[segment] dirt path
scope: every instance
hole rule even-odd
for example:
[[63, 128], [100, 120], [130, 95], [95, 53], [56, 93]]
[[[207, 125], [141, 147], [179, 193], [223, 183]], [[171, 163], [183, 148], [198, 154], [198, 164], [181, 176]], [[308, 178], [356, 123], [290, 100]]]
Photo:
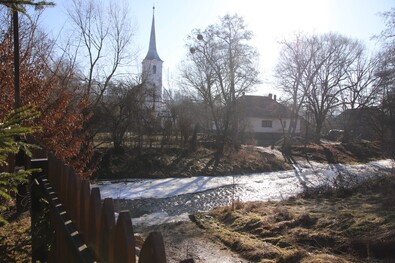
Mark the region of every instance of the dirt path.
[[178, 222], [176, 223], [172, 223], [155, 226], [150, 226], [149, 229], [143, 229], [136, 227], [136, 231], [142, 234], [144, 238], [148, 235], [148, 231], [161, 231], [164, 240], [166, 252], [167, 260], [168, 263], [172, 263], [179, 262], [188, 258], [193, 258], [195, 262], [216, 263], [241, 263], [248, 262], [231, 251], [221, 243], [208, 237], [204, 230], [199, 228], [194, 222]]

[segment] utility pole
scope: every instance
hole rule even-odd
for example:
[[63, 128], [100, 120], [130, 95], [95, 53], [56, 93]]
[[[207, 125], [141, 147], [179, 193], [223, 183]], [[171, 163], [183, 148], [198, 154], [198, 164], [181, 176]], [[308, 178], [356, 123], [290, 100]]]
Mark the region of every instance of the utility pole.
[[14, 108], [16, 109], [20, 107], [21, 107], [20, 86], [20, 66], [19, 45], [19, 26], [18, 11], [15, 9], [13, 9], [12, 12], [13, 35], [14, 41], [14, 84], [15, 100], [15, 104]]
[[[21, 107], [20, 84], [20, 59], [19, 50], [20, 52], [19, 43], [19, 23], [18, 12], [15, 6], [12, 10], [12, 22], [13, 26], [14, 58], [14, 89], [15, 95], [14, 109], [16, 110]], [[27, 188], [26, 184], [21, 184], [17, 186], [18, 193], [17, 194], [16, 203], [17, 209], [17, 213], [21, 213], [25, 211], [27, 207], [23, 204], [23, 200], [27, 195]], [[15, 157], [15, 170], [20, 169], [21, 166], [23, 169], [27, 169], [26, 164], [27, 166], [27, 160], [25, 152], [23, 150], [19, 150]], [[19, 141], [23, 138], [18, 137], [14, 140]]]

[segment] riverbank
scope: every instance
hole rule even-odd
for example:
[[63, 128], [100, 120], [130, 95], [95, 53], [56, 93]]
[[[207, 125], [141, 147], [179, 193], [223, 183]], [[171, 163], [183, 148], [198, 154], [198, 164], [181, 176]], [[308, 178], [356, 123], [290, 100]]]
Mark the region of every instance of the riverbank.
[[[190, 222], [188, 217], [179, 222], [168, 220], [160, 222], [157, 215], [152, 217], [144, 216], [135, 221], [135, 230], [145, 236], [152, 230], [161, 231], [165, 242], [169, 262], [176, 262], [188, 258], [193, 258], [198, 262], [316, 262], [320, 263], [335, 262], [368, 262], [387, 263], [395, 260], [392, 248], [395, 241], [395, 208], [395, 177], [393, 167], [394, 163], [388, 160], [373, 162], [368, 165], [355, 165], [341, 171], [351, 176], [343, 176], [344, 184], [331, 187], [327, 184], [319, 185], [292, 197], [278, 201], [234, 202], [234, 208], [230, 205], [224, 205], [207, 212], [189, 213]], [[276, 173], [269, 173], [275, 184], [281, 188], [281, 183], [271, 175]], [[146, 209], [152, 200], [142, 199]], [[197, 200], [203, 197], [199, 196], [190, 196], [190, 200]], [[347, 182], [353, 181], [350, 188], [346, 188]], [[356, 181], [356, 176], [367, 180]], [[185, 200], [180, 203], [197, 203]], [[170, 199], [159, 197], [161, 201]], [[281, 178], [287, 179], [283, 172]], [[321, 173], [316, 168], [317, 176]], [[292, 183], [283, 183], [293, 185], [299, 182]], [[306, 174], [308, 180], [312, 178]]]
[[95, 179], [111, 179], [140, 178], [181, 178], [199, 176], [218, 176], [238, 174], [246, 174], [260, 172], [266, 172], [282, 170], [287, 170], [292, 168], [284, 159], [278, 150], [267, 147], [242, 146], [238, 151], [226, 150], [223, 157], [217, 162], [215, 158], [215, 150], [210, 148], [201, 147], [192, 152], [178, 148], [172, 148], [156, 149], [158, 148], [144, 149], [139, 151], [133, 150], [128, 150], [121, 154], [113, 154], [110, 149], [104, 154], [96, 172], [94, 176]]
[[334, 191], [318, 191], [313, 195], [304, 195], [277, 202], [260, 202], [236, 203], [235, 208], [229, 207], [221, 207], [205, 213], [196, 213], [194, 217], [198, 225], [206, 231], [211, 237], [220, 240], [228, 248], [251, 262], [351, 262], [395, 262], [395, 253], [393, 249], [395, 245], [395, 174], [372, 178], [350, 189], [341, 189]]
[[324, 163], [341, 163], [345, 164], [358, 163], [365, 163], [369, 161], [390, 158], [390, 156], [381, 150], [377, 144], [369, 142], [363, 142], [345, 144], [330, 142], [324, 142], [321, 144], [304, 144], [294, 145], [291, 150], [291, 154], [286, 156], [282, 154], [280, 147], [265, 147], [249, 146], [243, 145], [238, 151], [226, 149], [223, 157], [217, 163], [215, 160], [215, 150], [210, 148], [200, 147], [195, 151], [191, 152], [184, 149], [178, 148], [149, 148], [137, 150], [133, 149], [126, 150], [121, 154], [116, 154], [109, 150], [102, 150], [100, 161], [93, 179], [107, 179], [116, 180], [130, 178], [154, 178], [158, 179], [167, 178], [182, 178], [200, 176], [217, 176], [246, 174], [279, 171], [293, 169], [292, 164], [296, 161], [314, 161]]

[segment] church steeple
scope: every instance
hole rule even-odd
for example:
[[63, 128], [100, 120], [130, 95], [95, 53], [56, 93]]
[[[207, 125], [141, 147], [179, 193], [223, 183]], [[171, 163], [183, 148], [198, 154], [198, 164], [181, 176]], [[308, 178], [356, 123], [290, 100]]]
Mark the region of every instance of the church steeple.
[[153, 7], [153, 12], [151, 30], [149, 46], [149, 49], [147, 54], [145, 58], [145, 60], [157, 60], [162, 61], [159, 56], [157, 52], [156, 45], [155, 26], [155, 20], [154, 13], [155, 7]]
[[155, 7], [153, 7], [153, 12], [151, 30], [149, 46], [148, 52], [145, 58], [142, 62], [142, 72], [143, 80], [145, 84], [147, 91], [147, 95], [145, 99], [146, 105], [150, 107], [157, 112], [160, 112], [162, 109], [162, 66], [163, 62], [160, 58], [157, 52], [156, 45], [155, 26], [155, 22], [154, 13]]

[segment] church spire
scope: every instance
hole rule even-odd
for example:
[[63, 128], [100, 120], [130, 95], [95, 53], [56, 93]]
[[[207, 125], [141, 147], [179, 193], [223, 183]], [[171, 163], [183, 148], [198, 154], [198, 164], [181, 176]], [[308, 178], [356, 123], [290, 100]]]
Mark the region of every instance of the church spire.
[[149, 49], [147, 54], [145, 58], [145, 60], [152, 60], [156, 59], [157, 60], [162, 61], [159, 56], [156, 49], [156, 45], [155, 26], [155, 22], [154, 13], [155, 7], [153, 7], [153, 13], [151, 30], [149, 46]]

